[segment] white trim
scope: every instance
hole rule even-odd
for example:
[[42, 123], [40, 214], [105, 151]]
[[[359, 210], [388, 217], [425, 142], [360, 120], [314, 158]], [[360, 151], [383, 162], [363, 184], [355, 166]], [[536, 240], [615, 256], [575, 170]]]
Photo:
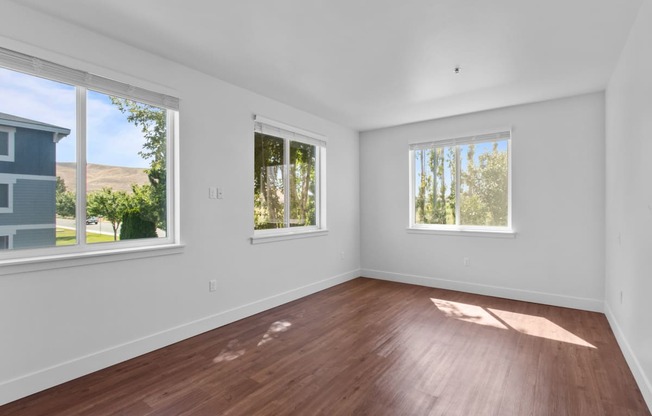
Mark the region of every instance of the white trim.
[[[482, 141], [482, 136], [497, 135], [509, 132], [511, 138], [513, 130], [512, 126], [505, 126], [499, 128], [477, 129], [471, 130], [464, 132], [458, 132], [454, 136], [450, 134], [434, 134], [425, 139], [417, 139], [409, 140], [408, 144], [411, 146], [419, 147], [419, 145], [436, 144], [440, 146], [448, 144], [455, 144], [456, 142], [463, 141], [466, 139], [473, 141], [474, 138], [479, 138], [475, 140]], [[493, 139], [489, 139], [491, 142]]]
[[631, 346], [628, 341], [617, 320], [609, 303], [605, 301], [605, 314], [627, 363], [635, 379], [645, 401], [649, 409], [652, 411], [652, 384]]
[[[282, 135], [276, 137], [289, 138], [290, 140], [303, 141], [307, 143], [320, 146], [325, 147], [327, 142], [327, 138], [325, 135], [308, 130], [300, 128], [258, 115], [253, 114], [253, 118], [255, 122], [255, 129], [259, 127], [259, 124], [270, 126], [282, 130], [280, 131], [276, 130], [275, 132]], [[292, 134], [288, 137], [284, 137], [283, 133], [287, 132]], [[297, 134], [305, 137], [298, 137]], [[276, 135], [273, 132], [272, 135]]]
[[280, 293], [223, 311], [158, 332], [112, 347], [98, 351], [30, 373], [0, 383], [0, 405], [4, 404], [79, 377], [158, 349], [256, 314], [275, 307], [301, 298], [359, 277], [360, 271], [356, 269], [297, 288]]
[[114, 95], [173, 110], [179, 110], [179, 99], [171, 96], [135, 86], [72, 68], [0, 47], [0, 65], [7, 68], [35, 76], [42, 77], [75, 86], [87, 87], [99, 92]]
[[0, 182], [6, 183], [6, 181], [11, 181], [15, 184], [17, 180], [35, 180], [52, 181], [56, 181], [56, 176], [36, 175], [22, 174], [4, 173], [0, 173]]
[[[78, 251], [62, 252], [55, 254], [17, 258], [12, 258], [5, 260], [0, 260], [0, 276], [44, 270], [49, 270], [99, 264], [136, 259], [170, 255], [183, 253], [185, 246], [174, 244], [167, 244], [163, 245], [140, 247], [133, 247], [103, 250], [99, 250], [82, 252]], [[60, 250], [66, 247], [61, 247], [56, 250]], [[17, 250], [21, 252], [24, 250]]]
[[604, 307], [604, 303], [602, 299], [596, 299], [577, 297], [559, 294], [519, 289], [454, 280], [392, 272], [369, 269], [361, 269], [361, 276], [384, 280], [417, 285], [451, 290], [523, 301], [590, 311], [597, 312], [603, 312]]
[[516, 232], [509, 229], [501, 230], [503, 229], [492, 229], [488, 227], [486, 228], [476, 229], [451, 226], [450, 228], [434, 228], [413, 226], [415, 227], [407, 228], [407, 233], [418, 234], [447, 235], [452, 236], [480, 237], [497, 238], [516, 238]]
[[8, 151], [6, 155], [0, 154], [0, 161], [9, 162], [15, 162], [15, 133], [16, 129], [12, 127], [8, 127], [4, 126], [0, 126], [0, 132], [5, 132], [8, 136]]
[[8, 232], [12, 232], [14, 235], [17, 231], [24, 230], [48, 229], [56, 228], [56, 224], [47, 223], [45, 224], [26, 224], [14, 225], [0, 226], [0, 233]]
[[[304, 230], [308, 227], [301, 227], [301, 230], [293, 231], [293, 228], [286, 228], [281, 230], [290, 230], [264, 234], [258, 233], [251, 237], [251, 244], [257, 244], [296, 239], [314, 237], [323, 236], [328, 234], [328, 230], [324, 229], [314, 229]], [[270, 231], [268, 230], [258, 230], [261, 231]]]

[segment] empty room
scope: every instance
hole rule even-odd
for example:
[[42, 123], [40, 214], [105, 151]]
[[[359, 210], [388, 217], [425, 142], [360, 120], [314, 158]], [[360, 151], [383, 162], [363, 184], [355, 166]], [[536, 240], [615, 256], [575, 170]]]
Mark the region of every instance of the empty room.
[[652, 403], [652, 39], [652, 0], [481, 1], [477, 0], [325, 1], [0, 0], [0, 415], [240, 415], [651, 416]]

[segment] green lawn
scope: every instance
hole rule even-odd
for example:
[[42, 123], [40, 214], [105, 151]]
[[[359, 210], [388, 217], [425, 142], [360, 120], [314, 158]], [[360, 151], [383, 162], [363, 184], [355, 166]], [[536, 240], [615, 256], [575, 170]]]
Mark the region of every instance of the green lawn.
[[[58, 228], [56, 230], [56, 246], [74, 245], [76, 241], [75, 231], [70, 229]], [[87, 232], [86, 237], [86, 242], [89, 243], [110, 242], [114, 241], [113, 236], [96, 233]]]

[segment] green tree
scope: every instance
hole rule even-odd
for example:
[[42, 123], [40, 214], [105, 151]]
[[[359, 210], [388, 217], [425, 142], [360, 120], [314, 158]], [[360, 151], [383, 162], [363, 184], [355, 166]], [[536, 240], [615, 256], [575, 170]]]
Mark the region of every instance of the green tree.
[[145, 142], [139, 155], [150, 163], [150, 168], [145, 170], [149, 179], [151, 190], [146, 192], [151, 198], [150, 206], [155, 207], [156, 221], [158, 228], [166, 230], [166, 180], [167, 136], [166, 131], [167, 125], [166, 121], [167, 113], [165, 109], [123, 98], [111, 97], [111, 101], [122, 113], [127, 115], [127, 120], [141, 129]]
[[115, 191], [110, 188], [104, 187], [99, 191], [95, 191], [88, 194], [87, 199], [87, 216], [100, 216], [111, 223], [114, 235], [114, 241], [117, 241], [117, 232], [120, 226], [125, 213], [129, 210], [129, 197], [125, 191]]
[[284, 227], [284, 200], [286, 192], [283, 188], [284, 180], [284, 140], [257, 132], [254, 141], [255, 150], [254, 167], [254, 215], [255, 229], [266, 229]]
[[68, 191], [63, 179], [58, 176], [56, 178], [56, 190], [55, 194], [56, 208], [56, 215], [60, 217], [71, 218], [75, 218], [76, 212], [76, 197], [74, 192]]
[[122, 219], [122, 223], [120, 229], [120, 240], [140, 238], [157, 238], [156, 223], [158, 216], [158, 207], [154, 204], [153, 187], [149, 185], [132, 185], [132, 193], [126, 195], [125, 203], [126, 207]]

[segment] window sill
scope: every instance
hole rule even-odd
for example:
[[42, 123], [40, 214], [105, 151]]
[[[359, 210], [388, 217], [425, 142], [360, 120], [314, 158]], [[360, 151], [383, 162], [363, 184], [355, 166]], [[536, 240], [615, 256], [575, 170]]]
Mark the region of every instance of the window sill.
[[308, 238], [322, 236], [329, 234], [327, 229], [319, 229], [317, 230], [290, 231], [266, 234], [255, 235], [251, 237], [251, 244], [260, 244], [288, 240], [304, 238]]
[[513, 230], [494, 230], [464, 229], [447, 229], [425, 228], [407, 228], [407, 233], [418, 234], [424, 234], [441, 235], [465, 237], [503, 238], [515, 238], [517, 233]]
[[0, 276], [14, 274], [73, 267], [151, 257], [164, 256], [183, 253], [185, 246], [178, 244], [166, 244], [162, 245], [158, 245], [83, 252], [50, 255], [46, 256], [30, 257], [9, 259], [0, 261]]

